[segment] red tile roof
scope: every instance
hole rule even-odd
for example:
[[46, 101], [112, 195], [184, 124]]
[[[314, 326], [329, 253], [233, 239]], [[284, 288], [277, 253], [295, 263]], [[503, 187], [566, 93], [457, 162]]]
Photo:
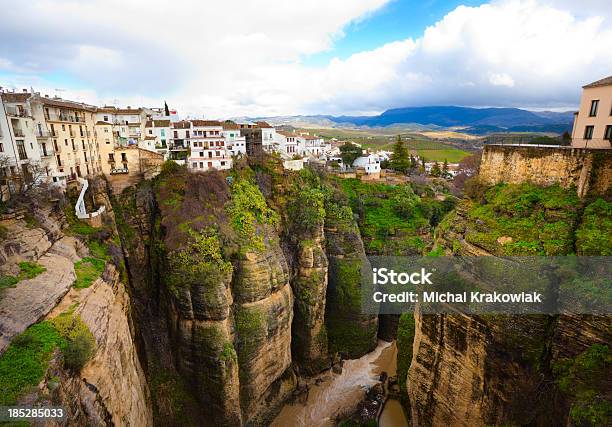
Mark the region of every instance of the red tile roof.
[[192, 125], [195, 127], [199, 127], [218, 126], [222, 126], [221, 122], [213, 120], [191, 120]]
[[30, 98], [31, 94], [29, 93], [19, 93], [5, 92], [1, 94], [2, 100], [9, 103], [15, 102], [19, 102], [20, 103], [25, 102]]

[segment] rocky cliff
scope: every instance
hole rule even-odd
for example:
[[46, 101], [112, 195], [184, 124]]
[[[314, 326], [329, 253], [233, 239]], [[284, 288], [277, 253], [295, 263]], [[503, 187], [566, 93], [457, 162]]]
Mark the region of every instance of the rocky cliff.
[[[71, 222], [57, 204], [39, 200], [37, 205], [19, 210], [20, 214], [5, 217], [0, 248], [1, 266], [0, 278], [3, 284], [16, 283], [0, 291], [0, 329], [2, 346], [0, 360], [2, 404], [46, 404], [64, 407], [77, 424], [153, 425], [148, 386], [137, 353], [133, 336], [130, 301], [118, 271], [103, 248], [108, 235], [84, 238], [84, 234], [95, 230]], [[74, 324], [80, 325], [81, 337], [92, 340], [86, 349], [75, 344]], [[69, 328], [63, 321], [68, 318], [75, 321]]]
[[[610, 359], [606, 350], [612, 341], [609, 318], [576, 315], [550, 316], [539, 315], [509, 316], [423, 315], [417, 312], [415, 318], [414, 350], [407, 380], [413, 423], [417, 425], [491, 425], [514, 424], [561, 425], [567, 423], [605, 424], [609, 416], [609, 384], [596, 380], [597, 372], [609, 368]], [[599, 228], [600, 237], [584, 230], [593, 230], [574, 191], [555, 187], [539, 187], [529, 184], [500, 185], [474, 195], [474, 200], [466, 200], [447, 216], [437, 231], [437, 244], [448, 255], [481, 256], [510, 255], [560, 255], [584, 251], [583, 243], [575, 245], [577, 235], [590, 234], [584, 242], [610, 238], [610, 228]], [[583, 374], [574, 386], [582, 390], [574, 393], [563, 387], [562, 377], [568, 375], [568, 364], [575, 370], [575, 361], [587, 357], [594, 359], [589, 372]], [[584, 202], [588, 213], [590, 203], [607, 204], [602, 199]], [[609, 250], [609, 241], [600, 247], [603, 252]], [[593, 398], [589, 404], [585, 394]]]

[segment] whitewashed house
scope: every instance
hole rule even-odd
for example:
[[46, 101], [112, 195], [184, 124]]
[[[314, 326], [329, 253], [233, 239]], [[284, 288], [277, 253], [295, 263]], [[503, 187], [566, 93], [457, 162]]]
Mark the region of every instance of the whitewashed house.
[[381, 168], [380, 164], [380, 160], [378, 156], [374, 154], [370, 154], [366, 156], [361, 156], [354, 160], [353, 165], [356, 169], [363, 168], [366, 174], [371, 175], [376, 174], [380, 174]]
[[222, 122], [223, 131], [223, 135], [225, 139], [226, 148], [230, 155], [231, 156], [241, 156], [246, 155], [246, 136], [241, 135], [240, 128], [238, 125], [232, 122]]
[[219, 121], [203, 120], [191, 120], [191, 134], [189, 140], [190, 154], [187, 160], [188, 168], [194, 171], [201, 171], [231, 169], [232, 161], [231, 155], [226, 148], [223, 126]]

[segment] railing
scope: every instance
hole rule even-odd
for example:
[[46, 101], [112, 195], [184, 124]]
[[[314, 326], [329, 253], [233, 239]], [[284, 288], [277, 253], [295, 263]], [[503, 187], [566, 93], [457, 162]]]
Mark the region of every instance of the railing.
[[102, 214], [105, 210], [105, 206], [103, 205], [99, 207], [97, 211], [87, 214], [86, 207], [84, 201], [84, 197], [85, 193], [88, 188], [88, 181], [85, 179], [78, 179], [82, 183], [82, 187], [76, 204], [75, 205], [75, 213], [78, 219], [89, 219], [95, 217]]
[[17, 137], [24, 137], [25, 135], [23, 131], [24, 130], [18, 129], [14, 129], [14, 136]]
[[12, 106], [8, 105], [6, 107], [6, 113], [8, 116], [21, 117], [27, 117], [30, 115], [28, 110], [24, 108], [21, 109], [16, 106]]
[[36, 133], [37, 138], [48, 138], [52, 136], [51, 132], [49, 130], [45, 129], [38, 129], [37, 128]]
[[50, 121], [68, 122], [75, 123], [83, 123], [85, 122], [84, 118], [83, 118], [79, 116], [63, 114], [50, 114], [45, 116], [46, 119]]
[[127, 165], [122, 168], [112, 168], [110, 173], [113, 174], [128, 174], [129, 172]]

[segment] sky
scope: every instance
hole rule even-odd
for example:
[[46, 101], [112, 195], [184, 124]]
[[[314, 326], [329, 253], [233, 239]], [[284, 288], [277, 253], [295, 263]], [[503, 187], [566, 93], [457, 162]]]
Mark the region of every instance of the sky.
[[579, 104], [580, 86], [612, 74], [612, 3], [608, 0], [495, 0], [491, 1], [451, 0], [225, 0], [221, 3], [208, 0], [32, 0], [21, 2], [0, 0], [0, 86], [16, 89], [31, 88], [42, 93], [99, 105], [160, 107], [165, 101], [183, 117], [215, 118], [307, 114], [375, 114], [395, 107], [441, 105], [520, 107], [532, 109], [571, 110]]

